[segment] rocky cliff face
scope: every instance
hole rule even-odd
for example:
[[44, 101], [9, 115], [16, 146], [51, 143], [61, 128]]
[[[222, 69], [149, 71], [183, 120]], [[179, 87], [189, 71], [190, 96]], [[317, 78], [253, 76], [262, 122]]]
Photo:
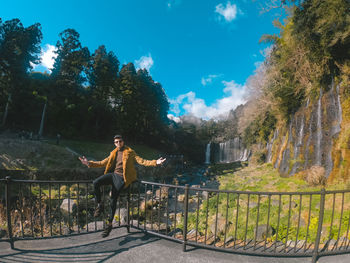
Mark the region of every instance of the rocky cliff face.
[[349, 148], [350, 135], [349, 128], [350, 116], [348, 106], [350, 99], [343, 98], [340, 86], [333, 83], [330, 87], [325, 88], [321, 90], [316, 100], [312, 101], [307, 101], [292, 117], [288, 127], [281, 127], [275, 130], [266, 146], [266, 161], [272, 163], [283, 175], [293, 175], [301, 171], [307, 170], [314, 166], [323, 166], [325, 177], [332, 180], [339, 177], [346, 179], [349, 177], [350, 161], [350, 153]]

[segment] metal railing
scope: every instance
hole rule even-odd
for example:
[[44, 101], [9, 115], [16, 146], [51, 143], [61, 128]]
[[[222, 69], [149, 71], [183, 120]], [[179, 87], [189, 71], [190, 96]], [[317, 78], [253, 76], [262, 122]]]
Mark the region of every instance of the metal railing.
[[[350, 190], [330, 191], [322, 190], [314, 192], [262, 192], [217, 190], [157, 183], [144, 181], [133, 183], [118, 199], [118, 209], [115, 215], [114, 226], [119, 227], [135, 228], [155, 235], [182, 243], [184, 252], [187, 245], [243, 254], [285, 257], [300, 257], [311, 256], [314, 263], [319, 256], [350, 253], [349, 227], [350, 223]], [[103, 230], [104, 222], [93, 217], [95, 206], [92, 181], [53, 181], [15, 180], [9, 177], [0, 180], [0, 193], [5, 193], [0, 204], [0, 226], [7, 227], [7, 237], [0, 240], [10, 242], [13, 248], [15, 240], [43, 238], [80, 234]], [[110, 190], [105, 187], [104, 202], [108, 202], [107, 194]]]

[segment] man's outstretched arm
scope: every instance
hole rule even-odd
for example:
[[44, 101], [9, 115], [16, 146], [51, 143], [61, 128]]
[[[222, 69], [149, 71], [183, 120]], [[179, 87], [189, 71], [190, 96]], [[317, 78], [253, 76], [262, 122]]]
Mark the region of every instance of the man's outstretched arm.
[[160, 165], [166, 161], [166, 158], [162, 158], [162, 157], [156, 160], [147, 160], [142, 158], [135, 154], [135, 159], [138, 164], [145, 166], [155, 166]]
[[80, 162], [90, 168], [93, 167], [105, 167], [108, 161], [109, 157], [108, 157], [101, 161], [88, 161], [86, 157], [85, 156], [79, 157]]

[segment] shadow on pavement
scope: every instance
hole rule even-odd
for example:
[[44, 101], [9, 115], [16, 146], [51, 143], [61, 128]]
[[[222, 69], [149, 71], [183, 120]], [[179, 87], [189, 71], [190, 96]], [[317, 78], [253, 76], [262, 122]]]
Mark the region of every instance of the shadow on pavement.
[[0, 255], [0, 262], [74, 262], [78, 261], [93, 262], [103, 262], [121, 253], [133, 248], [155, 242], [159, 240], [159, 238], [143, 234], [142, 232], [135, 232], [124, 235], [111, 238], [107, 240], [92, 242], [82, 245], [75, 245], [57, 249], [34, 249], [16, 248], [10, 251], [6, 254]]

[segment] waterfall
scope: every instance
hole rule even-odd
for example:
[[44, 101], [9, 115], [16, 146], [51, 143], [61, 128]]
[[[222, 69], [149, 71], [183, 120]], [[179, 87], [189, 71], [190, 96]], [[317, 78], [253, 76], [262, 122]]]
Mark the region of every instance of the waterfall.
[[341, 127], [340, 127], [342, 120], [342, 111], [340, 99], [339, 89], [339, 85], [337, 85], [336, 90], [336, 94], [334, 94], [333, 85], [332, 88], [332, 92], [334, 96], [334, 105], [336, 113], [336, 123], [332, 129], [332, 135], [334, 135], [340, 132], [341, 131]]
[[297, 139], [294, 145], [294, 158], [295, 162], [290, 173], [292, 175], [296, 173], [299, 164], [297, 161], [298, 155], [299, 157], [300, 152], [299, 150], [302, 145], [304, 133], [304, 115], [301, 116], [301, 121], [300, 128]]
[[251, 152], [247, 150], [242, 147], [241, 139], [238, 137], [235, 138], [219, 144], [219, 162], [224, 163], [228, 163], [238, 161], [247, 161]]
[[302, 115], [301, 119], [301, 123], [299, 132], [297, 140], [295, 144], [294, 159], [296, 159], [298, 157], [299, 153], [299, 147], [302, 147], [302, 143], [304, 134], [304, 115]]
[[317, 165], [321, 165], [321, 150], [322, 132], [322, 116], [321, 107], [322, 93], [322, 89], [320, 89], [320, 94], [317, 107], [317, 123], [316, 142], [316, 159], [315, 164]]
[[210, 164], [210, 149], [211, 143], [208, 143], [206, 147], [205, 160], [205, 164]]
[[336, 90], [337, 91], [337, 95], [338, 111], [338, 121], [340, 125], [342, 121], [342, 109], [340, 100], [339, 85], [338, 83]]
[[267, 143], [267, 153], [266, 162], [270, 163], [272, 159], [272, 147], [274, 142], [278, 136], [278, 130], [277, 128], [274, 132], [273, 136], [270, 141], [270, 142]]
[[306, 104], [306, 108], [309, 106], [310, 98], [308, 96]]

